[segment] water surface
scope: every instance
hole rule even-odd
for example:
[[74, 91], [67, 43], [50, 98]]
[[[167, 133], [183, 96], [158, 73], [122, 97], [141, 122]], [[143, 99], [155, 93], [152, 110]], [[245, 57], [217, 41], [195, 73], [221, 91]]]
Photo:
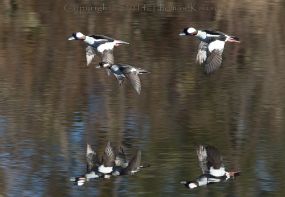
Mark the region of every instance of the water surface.
[[[0, 196], [147, 196], [234, 196], [238, 197], [251, 196], [284, 196], [285, 156], [285, 135], [284, 131], [285, 105], [285, 70], [284, 63], [285, 47], [283, 22], [285, 10], [284, 2], [277, 0], [272, 2], [224, 1], [95, 1], [58, 1], [40, 2], [33, 0], [22, 1], [4, 0], [1, 4], [0, 59]], [[114, 77], [108, 77], [104, 71], [95, 69], [96, 61], [90, 67], [86, 67], [84, 44], [67, 41], [67, 37], [74, 31], [80, 31], [87, 34], [103, 34], [129, 42], [131, 45], [118, 47], [115, 52], [116, 62], [126, 63], [147, 69], [152, 73], [141, 77], [143, 86], [141, 95], [137, 95], [129, 84], [119, 87]], [[113, 178], [109, 180], [93, 181], [82, 187], [73, 186], [69, 181], [69, 177], [83, 174], [85, 169], [85, 151], [86, 143], [93, 144], [97, 151], [102, 151], [107, 141], [111, 140], [114, 146], [124, 145], [129, 156], [141, 148], [143, 160], [151, 164], [150, 168], [145, 169], [134, 176]], [[199, 41], [191, 38], [182, 38], [177, 35], [183, 27], [190, 25], [199, 28], [208, 28], [217, 29], [240, 37], [242, 42], [238, 45], [227, 45], [224, 54], [223, 67], [211, 76], [205, 75], [201, 67], [194, 63]], [[179, 184], [180, 180], [196, 178], [200, 173], [195, 153], [195, 144], [204, 143], [217, 146], [224, 156], [226, 166], [230, 169], [240, 169], [243, 175], [236, 180], [223, 184], [218, 184], [190, 191]]]

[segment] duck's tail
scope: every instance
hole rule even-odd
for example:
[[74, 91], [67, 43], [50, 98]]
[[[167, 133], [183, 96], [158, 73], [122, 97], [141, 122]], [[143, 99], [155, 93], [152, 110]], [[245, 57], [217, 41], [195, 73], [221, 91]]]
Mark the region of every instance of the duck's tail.
[[241, 174], [241, 172], [239, 171], [230, 171], [229, 174], [229, 176], [233, 178], [237, 176], [240, 176]]
[[240, 39], [238, 37], [234, 36], [229, 36], [226, 41], [229, 42], [236, 43], [240, 43]]

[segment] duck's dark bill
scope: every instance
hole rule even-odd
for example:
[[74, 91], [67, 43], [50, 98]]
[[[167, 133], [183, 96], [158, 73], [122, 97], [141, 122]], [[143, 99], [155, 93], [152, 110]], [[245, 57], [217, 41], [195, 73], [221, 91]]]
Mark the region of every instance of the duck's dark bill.
[[178, 34], [181, 36], [185, 36], [186, 34], [182, 32], [183, 33]]
[[76, 39], [72, 36], [67, 39], [69, 40], [74, 40]]

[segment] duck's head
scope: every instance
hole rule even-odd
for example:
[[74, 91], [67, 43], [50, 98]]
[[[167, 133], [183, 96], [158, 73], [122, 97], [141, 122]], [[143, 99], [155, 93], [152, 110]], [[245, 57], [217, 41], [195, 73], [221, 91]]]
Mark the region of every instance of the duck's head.
[[75, 32], [72, 34], [73, 35], [69, 37], [68, 40], [83, 40], [87, 37], [85, 35], [80, 32]]
[[196, 182], [192, 181], [181, 181], [180, 183], [184, 185], [186, 185], [184, 186], [190, 189], [193, 189], [199, 186], [198, 185]]
[[197, 34], [198, 32], [195, 28], [191, 27], [187, 27], [183, 29], [183, 31], [178, 35], [182, 36], [191, 35], [193, 36]]
[[85, 177], [83, 176], [79, 177], [72, 177], [71, 176], [70, 181], [74, 182], [74, 184], [80, 186], [85, 185], [83, 184], [87, 181]]

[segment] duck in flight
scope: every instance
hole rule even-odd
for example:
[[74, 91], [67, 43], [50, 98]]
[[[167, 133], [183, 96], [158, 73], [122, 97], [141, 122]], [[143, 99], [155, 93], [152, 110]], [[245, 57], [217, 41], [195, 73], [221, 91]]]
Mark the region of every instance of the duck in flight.
[[119, 46], [123, 44], [128, 44], [130, 43], [124, 41], [118, 40], [102, 35], [92, 35], [88, 36], [83, 34], [80, 32], [75, 32], [67, 39], [70, 40], [80, 40], [84, 42], [88, 45], [86, 49], [86, 53], [87, 67], [95, 57], [97, 55], [101, 57], [101, 61], [112, 63], [114, 63], [114, 58], [113, 51], [114, 47]]
[[199, 162], [200, 167], [202, 171], [202, 175], [195, 179], [196, 180], [188, 181], [181, 181], [181, 184], [184, 184], [187, 188], [192, 189], [193, 189], [200, 186], [204, 186], [213, 183], [222, 182], [239, 175], [240, 173], [241, 172], [231, 171], [226, 171], [226, 170], [223, 163], [222, 157], [218, 149], [212, 146], [208, 146], [200, 145], [197, 148], [197, 154]]
[[187, 27], [178, 35], [183, 36], [195, 36], [201, 41], [199, 45], [196, 60], [198, 64], [204, 64], [204, 70], [206, 74], [210, 74], [216, 70], [221, 66], [222, 62], [222, 55], [224, 48], [224, 46], [226, 42], [235, 43], [240, 43], [239, 38], [235, 36], [231, 36], [219, 31], [201, 30], [196, 30], [195, 28], [191, 27]]
[[136, 68], [132, 66], [125, 64], [112, 64], [108, 62], [100, 62], [98, 67], [108, 69], [111, 73], [115, 74], [114, 75], [117, 79], [119, 83], [119, 85], [122, 85], [126, 77], [130, 82], [131, 84], [138, 94], [140, 94], [141, 90], [141, 82], [139, 76], [141, 74], [147, 73], [149, 72], [145, 70], [140, 68]]

